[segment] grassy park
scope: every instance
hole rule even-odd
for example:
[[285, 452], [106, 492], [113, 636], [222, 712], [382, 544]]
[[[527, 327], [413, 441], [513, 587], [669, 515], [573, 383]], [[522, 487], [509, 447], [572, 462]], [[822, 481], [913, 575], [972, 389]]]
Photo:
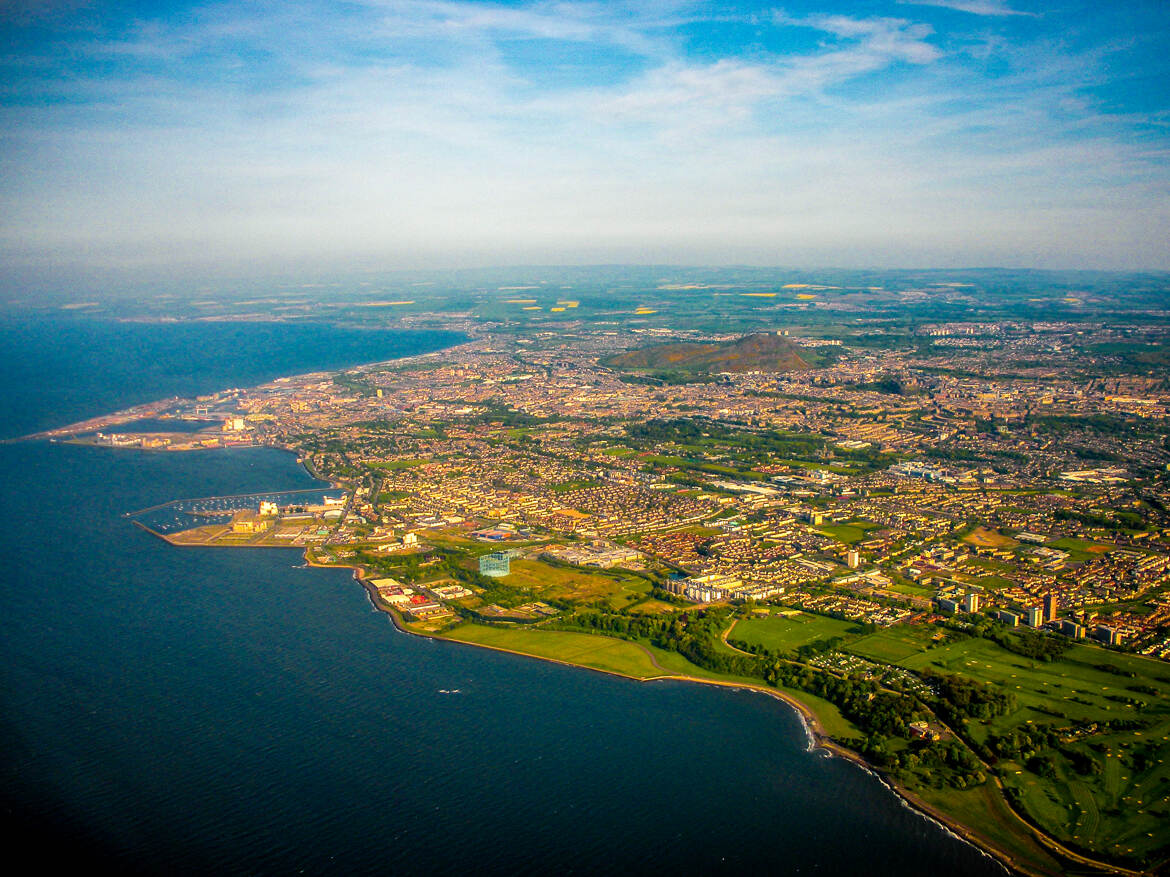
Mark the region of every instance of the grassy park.
[[840, 524], [821, 525], [816, 528], [819, 532], [843, 543], [852, 545], [865, 539], [868, 533], [873, 530], [880, 529], [879, 525], [860, 520], [855, 520]]
[[821, 640], [827, 640], [837, 637], [845, 637], [861, 629], [856, 623], [802, 612], [775, 613], [766, 617], [745, 619], [737, 623], [731, 635], [735, 639], [754, 645], [759, 645], [773, 652], [793, 652], [800, 647]]
[[614, 609], [625, 607], [647, 596], [652, 588], [650, 582], [645, 578], [627, 573], [591, 570], [536, 560], [525, 559], [512, 561], [506, 580], [507, 586], [531, 590], [542, 599], [564, 599], [583, 602], [607, 600]]
[[964, 676], [1012, 693], [1015, 709], [990, 720], [966, 722], [964, 735], [999, 756], [995, 767], [1018, 809], [1036, 825], [1071, 848], [1123, 858], [1157, 857], [1165, 836], [1162, 828], [1170, 813], [1170, 667], [1161, 662], [1081, 644], [1072, 645], [1059, 660], [1043, 661], [1022, 656], [984, 638], [962, 638], [935, 645], [930, 628], [892, 628], [852, 641], [846, 648], [861, 656], [919, 672], [930, 671]]
[[464, 624], [444, 632], [446, 638], [478, 645], [501, 649], [638, 678], [682, 674], [656, 666], [653, 653], [638, 644], [615, 638], [573, 632], [525, 628]]
[[887, 628], [849, 643], [847, 649], [850, 653], [881, 663], [897, 664], [906, 659], [921, 653], [932, 644], [936, 632], [932, 627], [900, 625]]
[[[898, 666], [919, 673], [952, 674], [990, 685], [1014, 696], [1011, 710], [989, 719], [969, 719], [958, 729], [990, 763], [1019, 815], [1072, 850], [1145, 862], [1166, 856], [1164, 826], [1170, 812], [1170, 667], [1159, 661], [1075, 643], [1054, 660], [1026, 657], [989, 639], [962, 635], [933, 626], [895, 626], [864, 635], [850, 622], [800, 613], [779, 613], [737, 622], [732, 637], [783, 654], [820, 640], [842, 637], [842, 650], [876, 662]], [[965, 823], [1005, 845], [1014, 832], [1005, 830], [1004, 803], [990, 785], [968, 790], [921, 787], [920, 796], [954, 814], [966, 810]]]

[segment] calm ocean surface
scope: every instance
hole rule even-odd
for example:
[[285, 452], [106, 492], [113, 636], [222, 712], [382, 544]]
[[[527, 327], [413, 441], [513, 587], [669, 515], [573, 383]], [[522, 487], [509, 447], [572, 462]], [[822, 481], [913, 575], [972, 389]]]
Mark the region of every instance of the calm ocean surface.
[[[993, 862], [905, 808], [872, 777], [842, 760], [809, 751], [796, 713], [765, 696], [680, 683], [640, 684], [580, 670], [399, 634], [346, 572], [305, 569], [296, 550], [174, 549], [128, 523], [123, 513], [177, 498], [303, 488], [314, 483], [289, 454], [267, 449], [152, 454], [39, 443], [0, 445], [0, 478], [6, 549], [0, 581], [0, 792], [6, 826], [40, 863], [108, 863], [128, 872], [275, 874], [638, 873], [1003, 874]], [[277, 376], [431, 350], [460, 340], [454, 335], [348, 333], [305, 326], [286, 336], [271, 326], [83, 327], [0, 322], [3, 434], [19, 435], [150, 399], [254, 383]]]

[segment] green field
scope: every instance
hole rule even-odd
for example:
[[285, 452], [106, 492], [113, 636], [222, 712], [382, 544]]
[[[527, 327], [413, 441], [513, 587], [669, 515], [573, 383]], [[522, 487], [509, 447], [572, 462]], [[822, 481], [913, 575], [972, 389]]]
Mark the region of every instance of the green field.
[[1069, 561], [1078, 563], [1085, 562], [1104, 555], [1108, 552], [1116, 549], [1116, 545], [1066, 537], [1048, 544], [1047, 547], [1058, 549], [1066, 552], [1069, 556]]
[[1059, 661], [1045, 662], [1023, 657], [982, 638], [966, 638], [929, 648], [929, 629], [891, 628], [854, 641], [846, 649], [861, 656], [918, 671], [926, 670], [963, 675], [1014, 694], [1016, 705], [1012, 711], [985, 722], [968, 721], [965, 733], [978, 743], [989, 744], [994, 736], [1046, 726], [1055, 729], [1058, 743], [1019, 756], [1021, 763], [1005, 759], [997, 764], [1005, 786], [1018, 796], [1019, 806], [1031, 820], [1062, 842], [1087, 852], [1122, 857], [1159, 856], [1170, 852], [1170, 712], [1170, 665], [1138, 656], [1114, 653], [1088, 645], [1074, 644]]
[[641, 576], [551, 564], [538, 560], [523, 559], [511, 562], [509, 575], [499, 580], [503, 585], [533, 590], [541, 599], [565, 599], [588, 602], [604, 599], [615, 609], [620, 609], [646, 597], [652, 588], [651, 583]]
[[370, 468], [377, 469], [394, 471], [412, 468], [424, 465], [431, 461], [424, 459], [403, 459], [383, 462], [374, 462], [367, 464]]
[[762, 647], [774, 652], [793, 652], [801, 646], [835, 637], [844, 637], [860, 630], [856, 623], [801, 612], [790, 615], [775, 614], [764, 618], [750, 618], [738, 622], [730, 634], [731, 638]]
[[967, 567], [974, 567], [985, 571], [992, 574], [1006, 573], [1013, 572], [1016, 568], [1013, 564], [992, 558], [982, 557], [971, 557], [966, 560], [964, 565]]
[[653, 454], [642, 457], [648, 464], [652, 464], [658, 467], [667, 467], [702, 472], [716, 475], [734, 477], [749, 480], [764, 480], [767, 476], [761, 473], [745, 468], [740, 468], [719, 464], [697, 459], [690, 459], [678, 456], [668, 456]]
[[1096, 542], [1090, 540], [1064, 537], [1047, 544], [1050, 547], [1067, 551], [1082, 551], [1092, 554], [1099, 555], [1117, 549], [1115, 544]]
[[923, 587], [908, 583], [896, 581], [888, 586], [886, 590], [912, 597], [917, 597], [931, 599], [935, 593], [935, 589]]
[[612, 446], [604, 449], [601, 453], [608, 455], [622, 458], [636, 455], [638, 451], [629, 448], [618, 446]]
[[874, 661], [895, 664], [920, 653], [929, 646], [936, 631], [928, 627], [900, 625], [883, 629], [850, 643], [845, 650]]
[[667, 670], [655, 665], [651, 652], [638, 644], [614, 638], [582, 633], [521, 628], [463, 624], [444, 633], [444, 637], [463, 642], [503, 649], [639, 678], [681, 674], [674, 670]]
[[866, 534], [871, 530], [880, 529], [878, 525], [859, 520], [840, 524], [818, 526], [815, 530], [846, 544], [854, 544], [866, 538]]

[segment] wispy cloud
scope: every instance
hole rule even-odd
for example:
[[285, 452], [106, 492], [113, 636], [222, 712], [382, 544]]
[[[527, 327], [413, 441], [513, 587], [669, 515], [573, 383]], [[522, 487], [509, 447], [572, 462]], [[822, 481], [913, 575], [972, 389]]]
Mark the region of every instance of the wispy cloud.
[[1008, 5], [1008, 0], [897, 0], [902, 5], [929, 6], [948, 9], [984, 16], [1022, 16], [1037, 17], [1037, 13], [1026, 11], [1015, 10]]
[[782, 12], [775, 12], [774, 17], [776, 24], [812, 28], [856, 43], [851, 47], [812, 56], [815, 64], [823, 64], [825, 59], [829, 59], [830, 65], [846, 73], [862, 72], [897, 61], [919, 64], [927, 64], [939, 59], [940, 51], [928, 41], [933, 31], [928, 25], [887, 17], [857, 18], [840, 15], [813, 14], [803, 18], [790, 16]]
[[777, 26], [809, 28], [839, 38], [834, 42], [804, 53], [751, 59], [727, 58], [701, 65], [679, 57], [618, 87], [594, 90], [583, 104], [592, 115], [664, 126], [674, 134], [683, 130], [695, 133], [732, 121], [750, 119], [756, 111], [798, 98], [815, 98], [858, 77], [882, 71], [902, 62], [923, 66], [937, 60], [941, 53], [926, 41], [932, 31], [926, 26], [889, 18], [866, 19], [820, 15], [796, 18], [777, 12], [772, 19]]

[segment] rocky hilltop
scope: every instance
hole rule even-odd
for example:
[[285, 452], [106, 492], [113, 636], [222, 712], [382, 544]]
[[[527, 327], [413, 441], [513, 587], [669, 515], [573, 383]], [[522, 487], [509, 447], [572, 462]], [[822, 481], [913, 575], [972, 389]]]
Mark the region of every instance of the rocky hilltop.
[[620, 354], [606, 360], [605, 365], [624, 370], [682, 371], [691, 372], [740, 372], [759, 371], [776, 372], [801, 371], [813, 368], [801, 355], [799, 348], [783, 336], [773, 333], [754, 333], [731, 342], [717, 343], [676, 343], [657, 345]]

